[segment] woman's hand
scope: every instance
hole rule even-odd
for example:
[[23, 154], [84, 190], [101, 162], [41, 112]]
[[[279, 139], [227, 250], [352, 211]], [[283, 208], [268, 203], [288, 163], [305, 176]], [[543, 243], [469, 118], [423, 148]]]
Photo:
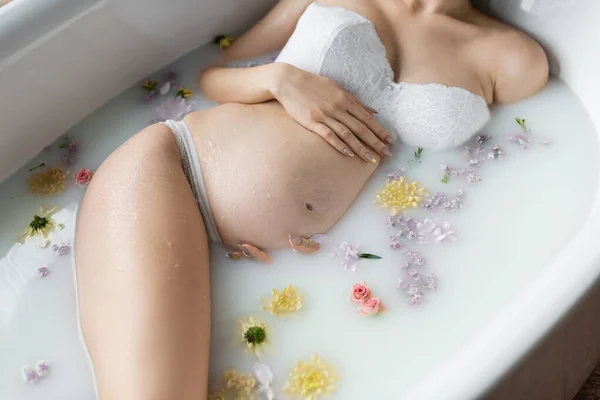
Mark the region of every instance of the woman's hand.
[[385, 144], [393, 141], [392, 136], [384, 129], [373, 115], [376, 111], [363, 105], [336, 82], [330, 78], [312, 74], [285, 63], [279, 63], [275, 87], [272, 89], [274, 97], [279, 101], [291, 117], [303, 126], [319, 135], [340, 152], [345, 155], [350, 156], [357, 154], [366, 161], [376, 163], [372, 151], [384, 156], [393, 155]]

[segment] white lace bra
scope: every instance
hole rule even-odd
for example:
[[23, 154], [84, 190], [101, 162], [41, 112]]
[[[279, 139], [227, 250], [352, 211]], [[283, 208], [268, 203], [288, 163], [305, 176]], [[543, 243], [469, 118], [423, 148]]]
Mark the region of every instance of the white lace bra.
[[372, 23], [360, 14], [343, 8], [323, 6], [313, 2], [300, 18], [293, 34], [275, 61], [288, 63], [312, 73], [333, 78], [366, 105], [378, 111], [377, 118], [389, 132], [407, 144], [425, 148], [440, 149], [460, 145], [476, 133], [489, 120], [490, 114], [486, 101], [481, 97], [463, 88], [446, 86], [434, 83], [427, 84], [399, 83], [393, 82], [394, 74], [386, 55], [385, 49]]

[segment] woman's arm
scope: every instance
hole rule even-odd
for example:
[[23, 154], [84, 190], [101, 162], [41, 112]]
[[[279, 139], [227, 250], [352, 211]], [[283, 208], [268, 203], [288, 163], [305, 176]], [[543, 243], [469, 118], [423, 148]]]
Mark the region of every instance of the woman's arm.
[[[219, 66], [210, 66], [200, 74], [200, 88], [207, 98], [220, 103], [230, 102], [249, 103], [258, 103], [274, 99], [274, 91], [282, 72], [279, 63], [265, 65], [248, 68], [226, 68]], [[299, 18], [312, 0], [280, 0], [270, 12], [252, 28], [238, 39], [229, 47], [222, 52], [220, 61], [224, 63], [229, 61], [247, 59], [279, 50], [283, 47], [293, 32]]]
[[[392, 137], [381, 125], [373, 115], [376, 111], [364, 106], [335, 81], [329, 78], [312, 74], [285, 63], [274, 63], [266, 65], [248, 68], [225, 68], [218, 66], [209, 67], [202, 72], [200, 78], [200, 86], [205, 96], [217, 102], [259, 103], [275, 99], [280, 102], [292, 118], [307, 129], [319, 135], [342, 154], [352, 157], [357, 154], [365, 161], [374, 163], [373, 151], [383, 156], [392, 156], [391, 150], [384, 143], [392, 143]], [[255, 26], [223, 52], [222, 61], [245, 59], [281, 49], [292, 34], [298, 20], [312, 0], [281, 0], [278, 4]]]

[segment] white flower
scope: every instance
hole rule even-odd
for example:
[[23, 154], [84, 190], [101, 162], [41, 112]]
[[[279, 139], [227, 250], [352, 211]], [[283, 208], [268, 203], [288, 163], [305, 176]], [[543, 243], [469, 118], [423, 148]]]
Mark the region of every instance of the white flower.
[[345, 241], [340, 244], [340, 249], [344, 252], [340, 255], [345, 258], [344, 259], [341, 264], [346, 269], [350, 268], [352, 271], [356, 271], [356, 266], [359, 260], [359, 249], [360, 245], [354, 246]]
[[156, 120], [160, 122], [168, 120], [181, 120], [185, 115], [193, 110], [193, 103], [183, 98], [177, 97], [170, 97], [160, 104], [156, 109]]
[[273, 374], [271, 370], [267, 365], [259, 363], [254, 363], [252, 368], [252, 372], [257, 381], [259, 385], [257, 390], [258, 400], [273, 400], [275, 396], [274, 397], [274, 392], [271, 386], [273, 379]]
[[418, 222], [416, 226], [418, 234], [419, 244], [441, 243], [447, 240], [452, 241], [458, 240], [451, 229], [450, 223], [446, 221], [440, 226], [436, 225], [436, 223], [427, 217], [423, 222]]

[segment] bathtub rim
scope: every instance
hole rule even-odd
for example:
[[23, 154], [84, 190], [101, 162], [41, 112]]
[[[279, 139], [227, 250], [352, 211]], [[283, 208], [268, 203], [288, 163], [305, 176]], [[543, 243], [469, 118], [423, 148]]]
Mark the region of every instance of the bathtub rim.
[[[401, 397], [408, 399], [454, 399], [459, 400], [480, 398], [509, 372], [569, 314], [600, 278], [600, 245], [595, 244], [594, 239], [600, 237], [600, 213], [597, 209], [599, 201], [597, 193], [592, 213], [581, 230], [565, 245], [557, 257], [529, 286], [525, 288], [499, 311], [489, 322], [473, 333], [471, 341], [456, 349], [453, 354], [410, 387]], [[529, 310], [532, 314], [525, 314], [523, 310]]]

